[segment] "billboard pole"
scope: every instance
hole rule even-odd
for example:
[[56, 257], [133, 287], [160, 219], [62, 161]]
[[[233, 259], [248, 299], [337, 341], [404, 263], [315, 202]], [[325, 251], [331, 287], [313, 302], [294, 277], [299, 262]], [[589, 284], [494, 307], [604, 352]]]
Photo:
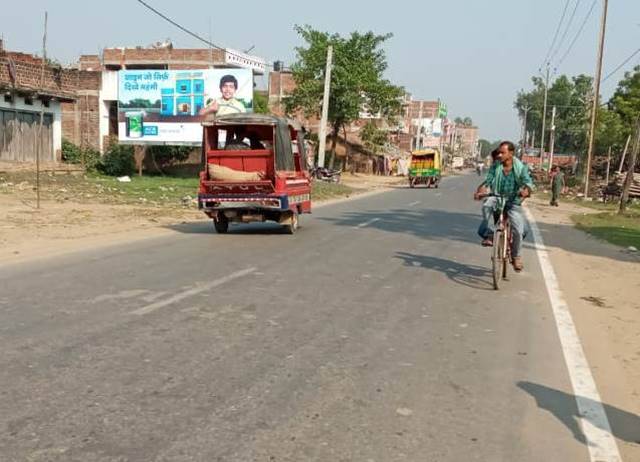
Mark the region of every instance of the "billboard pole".
[[332, 56], [333, 50], [332, 45], [328, 45], [325, 76], [321, 121], [320, 122], [319, 141], [318, 164], [319, 167], [324, 167], [326, 143], [326, 134], [330, 88], [332, 61]]

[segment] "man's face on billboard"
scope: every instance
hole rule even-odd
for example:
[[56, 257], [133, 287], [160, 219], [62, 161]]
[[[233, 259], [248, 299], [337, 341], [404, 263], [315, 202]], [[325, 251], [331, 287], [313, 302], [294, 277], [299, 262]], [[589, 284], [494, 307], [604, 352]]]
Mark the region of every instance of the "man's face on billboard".
[[225, 82], [220, 88], [223, 99], [228, 100], [234, 97], [236, 91], [235, 84], [232, 82]]

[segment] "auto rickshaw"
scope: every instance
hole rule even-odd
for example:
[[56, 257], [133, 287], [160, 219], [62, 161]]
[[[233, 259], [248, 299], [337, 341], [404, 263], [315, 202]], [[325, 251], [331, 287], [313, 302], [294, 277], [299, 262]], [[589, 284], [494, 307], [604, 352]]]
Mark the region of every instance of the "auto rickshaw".
[[295, 121], [270, 115], [256, 114], [233, 114], [217, 117], [208, 117], [203, 123], [202, 171], [200, 175], [200, 185], [198, 197], [199, 208], [214, 221], [215, 230], [219, 233], [226, 233], [231, 222], [243, 223], [273, 221], [283, 224], [287, 233], [292, 234], [297, 230], [299, 215], [311, 212], [311, 181], [303, 160], [306, 156], [302, 127]]
[[409, 186], [413, 189], [416, 185], [423, 184], [429, 188], [432, 186], [436, 188], [438, 187], [441, 175], [441, 159], [440, 152], [436, 149], [422, 149], [411, 152], [411, 163], [409, 169]]

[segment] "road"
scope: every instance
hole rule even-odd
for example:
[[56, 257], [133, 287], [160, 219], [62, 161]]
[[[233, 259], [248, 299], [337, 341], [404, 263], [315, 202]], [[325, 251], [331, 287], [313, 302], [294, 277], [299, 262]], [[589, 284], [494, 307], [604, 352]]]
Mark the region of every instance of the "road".
[[227, 235], [214, 235], [210, 223], [181, 225], [173, 235], [0, 268], [0, 461], [416, 461], [586, 461], [590, 458], [575, 418], [577, 410], [541, 271], [530, 243], [524, 248], [525, 272], [511, 277], [500, 292], [492, 291], [488, 249], [479, 246], [477, 235], [479, 204], [469, 200], [476, 176], [446, 178], [438, 190], [398, 188], [386, 193], [320, 208], [302, 220], [303, 226], [295, 236], [282, 235], [275, 225], [240, 225]]

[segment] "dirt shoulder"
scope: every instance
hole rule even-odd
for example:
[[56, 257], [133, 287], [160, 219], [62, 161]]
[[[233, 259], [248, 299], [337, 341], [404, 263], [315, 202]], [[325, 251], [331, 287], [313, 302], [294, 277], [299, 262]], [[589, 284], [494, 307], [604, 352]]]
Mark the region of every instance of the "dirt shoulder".
[[[600, 211], [566, 202], [555, 208], [540, 200], [533, 200], [528, 204], [541, 230], [563, 293], [569, 306], [603, 401], [623, 412], [607, 412], [614, 432], [619, 437], [618, 442], [624, 460], [640, 460], [640, 444], [627, 441], [620, 435], [630, 435], [634, 433], [628, 426], [634, 420], [632, 416], [640, 416], [640, 254], [608, 243], [587, 234], [575, 228], [571, 216], [577, 214], [592, 214]], [[640, 435], [636, 429], [634, 438]]]
[[[116, 184], [115, 180], [78, 178], [68, 175], [44, 175], [41, 206], [37, 210], [30, 171], [13, 175], [5, 174], [0, 180], [0, 264], [5, 264], [52, 256], [75, 251], [127, 242], [174, 233], [170, 225], [208, 220], [197, 208], [192, 197], [185, 195], [185, 191], [192, 192], [194, 186], [179, 179], [147, 180], [137, 184], [135, 177], [131, 184]], [[356, 197], [360, 195], [384, 190], [402, 179], [362, 175], [345, 175], [342, 187], [322, 186], [322, 201], [314, 201], [315, 205]]]

